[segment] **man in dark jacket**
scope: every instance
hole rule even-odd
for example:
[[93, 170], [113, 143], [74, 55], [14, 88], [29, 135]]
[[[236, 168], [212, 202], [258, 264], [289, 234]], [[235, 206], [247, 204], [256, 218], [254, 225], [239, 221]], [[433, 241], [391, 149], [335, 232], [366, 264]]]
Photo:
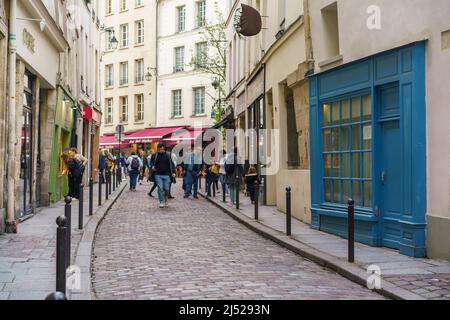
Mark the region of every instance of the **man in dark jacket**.
[[237, 182], [241, 182], [242, 178], [244, 175], [244, 170], [242, 165], [241, 160], [238, 154], [238, 147], [234, 147], [234, 152], [228, 155], [225, 161], [225, 172], [226, 170], [225, 182], [228, 186], [230, 191], [230, 197], [233, 204], [236, 204], [236, 195], [239, 190], [237, 190]]
[[105, 172], [107, 164], [106, 162], [106, 158], [104, 153], [103, 150], [100, 150], [99, 157], [99, 161], [98, 168], [101, 175], [100, 176], [100, 182], [101, 184], [105, 183]]
[[158, 185], [159, 203], [159, 207], [163, 208], [168, 206], [168, 200], [170, 192], [170, 187], [172, 180], [176, 176], [176, 172], [174, 164], [173, 165], [171, 154], [167, 152], [164, 144], [161, 142], [158, 146], [158, 150], [151, 158], [150, 162], [152, 166], [152, 169], [155, 173], [155, 181]]

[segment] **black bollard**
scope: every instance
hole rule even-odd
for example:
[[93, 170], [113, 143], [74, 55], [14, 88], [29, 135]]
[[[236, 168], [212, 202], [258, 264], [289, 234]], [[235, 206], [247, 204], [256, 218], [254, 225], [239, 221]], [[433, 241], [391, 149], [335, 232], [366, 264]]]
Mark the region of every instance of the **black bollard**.
[[109, 170], [108, 175], [108, 194], [111, 195], [112, 193], [112, 172], [113, 171]]
[[291, 187], [287, 187], [289, 188], [286, 188], [286, 227], [286, 234], [289, 236], [291, 236], [291, 195]]
[[67, 299], [66, 295], [62, 292], [55, 292], [50, 294], [44, 299], [47, 300], [57, 300], [62, 301], [67, 300]]
[[108, 199], [109, 193], [108, 191], [109, 187], [109, 181], [108, 183], [109, 177], [109, 173], [110, 172], [106, 171], [105, 176], [105, 201], [109, 200]]
[[82, 183], [79, 188], [80, 188], [79, 195], [79, 220], [78, 229], [81, 230], [83, 229], [83, 225], [84, 205], [84, 186]]
[[101, 206], [102, 204], [102, 188], [103, 176], [101, 172], [99, 173], [98, 190], [98, 206]]
[[112, 187], [113, 187], [112, 191], [114, 192], [116, 188], [116, 171], [115, 167], [112, 171]]
[[348, 203], [348, 261], [352, 263], [354, 262], [354, 240], [355, 242], [354, 235], [355, 230], [354, 227], [354, 200], [349, 198]]
[[226, 201], [226, 185], [224, 182], [222, 185], [222, 199], [225, 204]]
[[200, 191], [202, 188], [202, 178], [203, 177], [199, 176], [198, 180], [198, 184]]
[[[65, 252], [66, 248], [67, 228], [67, 220], [65, 216], [61, 216], [56, 219], [57, 226], [58, 225], [57, 229], [56, 252], [56, 291], [65, 294], [66, 290], [66, 261]], [[56, 300], [55, 298], [50, 300]]]
[[236, 177], [235, 187], [236, 205], [236, 209], [239, 210], [240, 208], [240, 184], [239, 173]]
[[66, 198], [65, 196], [65, 210], [66, 226], [67, 230], [66, 234], [65, 251], [65, 255], [66, 269], [70, 266], [71, 262], [71, 206], [72, 198], [67, 196]]
[[89, 183], [89, 216], [92, 216], [93, 214], [93, 187], [94, 181], [93, 183], [93, 179], [91, 176]]
[[257, 179], [254, 184], [255, 184], [254, 189], [255, 187], [254, 194], [254, 212], [255, 220], [258, 220], [259, 218], [259, 182]]

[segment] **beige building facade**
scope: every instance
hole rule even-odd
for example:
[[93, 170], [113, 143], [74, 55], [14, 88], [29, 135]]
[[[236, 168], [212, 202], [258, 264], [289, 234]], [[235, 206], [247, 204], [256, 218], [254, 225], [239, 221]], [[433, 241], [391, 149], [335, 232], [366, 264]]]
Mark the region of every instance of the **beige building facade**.
[[[265, 129], [269, 132], [274, 129], [280, 140], [273, 140], [270, 135], [264, 136], [260, 133], [259, 143], [242, 133], [238, 133], [237, 142], [240, 152], [248, 161], [256, 145], [260, 143], [259, 154], [265, 153], [277, 159], [276, 164], [277, 170], [267, 175], [262, 174], [264, 184], [262, 197], [264, 204], [276, 206], [282, 211], [286, 210], [285, 200], [287, 187], [291, 187], [293, 195], [292, 212], [295, 217], [307, 223], [310, 221], [309, 128], [308, 80], [304, 77], [311, 66], [311, 51], [307, 41], [309, 29], [305, 21], [303, 1], [235, 1], [230, 8], [227, 25], [227, 37], [229, 41], [228, 67], [227, 76], [228, 102], [234, 109], [236, 128], [246, 131], [253, 129]], [[234, 22], [242, 4], [250, 5], [262, 15], [263, 30], [257, 35], [252, 37], [242, 37], [235, 31]]]
[[[311, 109], [314, 113], [312, 123], [317, 123], [316, 132], [320, 136], [321, 116], [321, 107], [326, 108], [340, 99], [345, 106], [347, 101], [332, 96], [352, 95], [358, 90], [367, 90], [367, 97], [372, 97], [372, 133], [368, 129], [363, 135], [365, 143], [372, 139], [374, 149], [372, 161], [364, 162], [365, 167], [373, 165], [373, 172], [363, 178], [373, 179], [371, 194], [367, 193], [364, 197], [372, 197], [372, 203], [364, 203], [364, 207], [369, 207], [369, 215], [361, 208], [361, 218], [367, 218], [374, 212], [374, 222], [371, 227], [376, 237], [373, 244], [396, 248], [408, 255], [450, 259], [450, 130], [448, 124], [450, 117], [448, 102], [450, 98], [450, 73], [445, 71], [450, 69], [450, 3], [445, 0], [370, 1], [366, 0], [343, 1], [315, 0], [310, 2], [311, 24], [316, 76], [312, 78], [312, 95]], [[315, 226], [330, 232], [339, 233], [338, 210], [328, 210], [321, 200], [322, 187], [318, 184], [312, 186], [314, 212]], [[324, 177], [319, 166], [313, 170], [313, 178], [319, 181]], [[312, 150], [311, 159], [321, 163], [319, 148]], [[396, 135], [392, 129], [397, 126], [400, 133], [400, 145], [393, 147]], [[334, 202], [325, 185], [325, 202]], [[385, 148], [391, 148], [389, 162], [383, 162], [383, 155], [388, 154]], [[385, 117], [384, 113], [393, 113], [398, 105], [397, 117]], [[364, 84], [366, 75], [372, 84]], [[370, 66], [364, 72], [363, 66]], [[393, 139], [386, 138], [391, 134]]]
[[[156, 126], [156, 79], [155, 75], [156, 65], [156, 1], [150, 0], [137, 1], [133, 0], [108, 0], [101, 3], [100, 11], [104, 19], [104, 30], [102, 30], [102, 62], [100, 68], [102, 72], [102, 99], [104, 106], [102, 134], [113, 134], [118, 123], [124, 125], [125, 132], [131, 132]], [[112, 48], [110, 40], [114, 34], [118, 42], [117, 50]]]
[[[6, 79], [7, 69], [7, 52], [8, 26], [6, 5], [4, 0], [0, 1], [0, 106], [6, 106], [7, 78]], [[5, 177], [6, 167], [5, 165], [6, 161], [5, 157], [6, 151], [6, 129], [7, 131], [6, 122], [7, 116], [6, 111], [6, 107], [1, 107], [0, 110], [0, 177]], [[4, 197], [5, 191], [5, 179], [0, 179], [0, 235], [3, 231], [5, 222], [5, 201]]]

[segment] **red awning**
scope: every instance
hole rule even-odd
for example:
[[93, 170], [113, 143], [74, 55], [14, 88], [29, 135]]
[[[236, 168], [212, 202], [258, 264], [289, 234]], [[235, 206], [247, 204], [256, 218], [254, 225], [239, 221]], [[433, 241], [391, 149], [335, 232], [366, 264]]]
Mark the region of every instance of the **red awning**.
[[128, 136], [124, 138], [125, 141], [132, 144], [135, 143], [150, 143], [158, 141], [162, 141], [164, 137], [172, 134], [175, 132], [185, 128], [186, 127], [165, 127], [161, 128], [149, 128], [139, 131]]
[[101, 148], [112, 149], [116, 149], [120, 148], [124, 149], [129, 148], [130, 144], [127, 142], [124, 143], [123, 140], [121, 144], [115, 139], [115, 135], [106, 135], [101, 137], [100, 138], [100, 146]]

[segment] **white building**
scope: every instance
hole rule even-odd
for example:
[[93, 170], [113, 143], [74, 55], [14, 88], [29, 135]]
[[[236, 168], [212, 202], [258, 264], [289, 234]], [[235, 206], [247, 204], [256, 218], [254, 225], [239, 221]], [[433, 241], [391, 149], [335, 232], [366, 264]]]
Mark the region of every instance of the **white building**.
[[[135, 131], [155, 126], [155, 104], [156, 100], [155, 77], [149, 78], [150, 72], [154, 74], [154, 68], [156, 68], [156, 21], [155, 16], [156, 2], [152, 0], [105, 0], [100, 8], [104, 18], [105, 28], [102, 32], [102, 62], [101, 66], [103, 82], [102, 97], [104, 106], [102, 134], [109, 134], [115, 132], [115, 127], [119, 124], [123, 124], [126, 132]], [[113, 36], [118, 40], [118, 49], [113, 49], [110, 41]]]
[[158, 92], [157, 105], [157, 126], [162, 127], [185, 125], [194, 125], [194, 123], [201, 123], [203, 127], [212, 126], [214, 121], [211, 116], [212, 108], [218, 96], [211, 84], [214, 80], [211, 75], [198, 70], [194, 61], [198, 61], [207, 48], [204, 35], [202, 34], [205, 23], [212, 24], [217, 22], [216, 8], [225, 13], [225, 1], [203, 0], [199, 1], [193, 0], [159, 0], [157, 9], [158, 25], [157, 31], [158, 37], [158, 57], [157, 66], [158, 80], [157, 88]]

